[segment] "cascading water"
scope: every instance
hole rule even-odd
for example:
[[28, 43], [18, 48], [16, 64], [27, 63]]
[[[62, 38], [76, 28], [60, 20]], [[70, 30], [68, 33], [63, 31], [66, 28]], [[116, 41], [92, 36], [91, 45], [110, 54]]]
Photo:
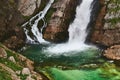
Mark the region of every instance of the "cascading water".
[[[47, 5], [44, 9], [45, 10], [41, 11], [29, 20], [29, 21], [22, 25], [23, 28], [25, 32], [27, 38], [27, 42], [32, 43], [37, 43], [35, 42], [40, 43], [46, 43], [46, 42], [42, 37], [42, 31], [45, 26], [46, 28], [46, 23], [44, 19], [45, 16], [47, 12], [50, 8], [52, 4], [54, 1], [55, 0], [50, 0]], [[30, 25], [32, 34], [33, 34], [33, 38], [31, 38], [28, 34], [30, 31], [25, 27], [28, 25]], [[40, 30], [39, 32], [38, 25], [38, 24], [41, 19], [44, 23], [41, 29]], [[33, 24], [32, 25], [33, 20], [35, 20]]]
[[[64, 53], [74, 51], [80, 51], [90, 47], [91, 46], [86, 45], [84, 42], [86, 38], [87, 34], [86, 30], [89, 22], [90, 22], [90, 18], [91, 14], [90, 14], [92, 9], [91, 4], [94, 1], [92, 0], [83, 0], [81, 4], [76, 8], [76, 14], [75, 19], [71, 25], [69, 27], [69, 41], [67, 43], [59, 44], [52, 45], [46, 49], [44, 49], [45, 53], [47, 50], [47, 52], [56, 53]], [[28, 42], [33, 43], [37, 43], [35, 42], [42, 43], [46, 43], [46, 42], [42, 37], [42, 30], [45, 26], [46, 28], [46, 23], [44, 19], [45, 16], [47, 12], [51, 6], [54, 1], [55, 0], [50, 0], [47, 5], [44, 9], [44, 10], [40, 12], [29, 20], [29, 21], [22, 25], [26, 35], [27, 39]], [[41, 29], [40, 30], [39, 32], [38, 25], [38, 24], [41, 19], [44, 23]], [[29, 25], [30, 25], [31, 30], [28, 30], [26, 26]], [[27, 33], [32, 32], [33, 36], [32, 38], [29, 34]], [[35, 20], [33, 24], [32, 25], [33, 20]]]
[[82, 1], [81, 5], [78, 6], [76, 10], [76, 14], [75, 19], [71, 25], [69, 27], [69, 41], [67, 43], [54, 45], [48, 48], [47, 50], [48, 52], [57, 53], [55, 54], [60, 53], [64, 53], [74, 51], [80, 51], [90, 47], [91, 46], [89, 46], [84, 43], [87, 35], [88, 33], [86, 31], [88, 25], [90, 21], [90, 18], [91, 14], [90, 14], [92, 9], [91, 5], [93, 1], [94, 0], [82, 0]]

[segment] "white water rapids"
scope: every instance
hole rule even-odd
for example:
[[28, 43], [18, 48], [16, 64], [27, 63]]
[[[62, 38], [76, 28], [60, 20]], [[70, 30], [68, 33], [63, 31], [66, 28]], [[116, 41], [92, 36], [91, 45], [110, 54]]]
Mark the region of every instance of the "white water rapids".
[[[81, 51], [89, 48], [92, 47], [86, 44], [85, 43], [86, 37], [88, 33], [86, 31], [88, 25], [90, 21], [91, 12], [92, 8], [91, 5], [93, 1], [94, 0], [82, 0], [82, 2], [78, 7], [77, 5], [76, 11], [76, 15], [74, 20], [73, 23], [70, 24], [69, 28], [68, 32], [69, 30], [69, 41], [66, 43], [59, 44], [55, 44], [50, 46], [45, 49], [44, 48], [44, 52], [56, 54], [61, 54], [73, 51]], [[42, 37], [42, 30], [46, 25], [45, 20], [44, 22], [44, 18], [47, 12], [54, 1], [55, 0], [50, 0], [46, 7], [44, 8], [45, 9], [33, 17], [27, 22], [23, 25], [25, 32], [28, 41], [34, 43], [36, 39], [39, 43], [44, 43], [45, 41]], [[29, 31], [24, 26], [28, 25], [27, 24], [33, 25], [30, 27], [32, 28], [31, 31], [35, 37], [34, 38], [33, 40], [28, 34]], [[43, 20], [44, 24], [41, 30], [41, 32], [39, 32], [39, 30], [37, 26], [38, 26], [38, 22], [41, 20]], [[34, 24], [31, 24], [31, 22], [37, 17], [39, 18], [35, 20]]]
[[60, 53], [58, 54], [74, 51], [79, 51], [87, 49], [90, 47], [92, 47], [84, 43], [86, 39], [87, 34], [86, 30], [89, 22], [90, 22], [91, 11], [92, 9], [91, 5], [93, 1], [94, 0], [82, 0], [82, 2], [76, 9], [76, 14], [75, 18], [73, 22], [69, 27], [69, 41], [67, 43], [59, 44], [51, 46], [47, 49], [47, 51], [52, 53], [56, 54]]

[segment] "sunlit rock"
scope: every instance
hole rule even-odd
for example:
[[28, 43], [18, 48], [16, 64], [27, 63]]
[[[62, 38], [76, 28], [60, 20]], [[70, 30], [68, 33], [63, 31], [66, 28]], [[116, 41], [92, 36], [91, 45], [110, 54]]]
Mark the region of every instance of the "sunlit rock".
[[7, 58], [7, 54], [5, 50], [2, 48], [0, 48], [0, 58]]
[[118, 60], [120, 60], [120, 45], [116, 45], [111, 47], [106, 50], [105, 51], [103, 55], [109, 59]]
[[18, 5], [19, 3], [18, 10], [25, 16], [29, 16], [33, 14], [36, 8], [40, 8], [39, 7], [41, 3], [41, 0], [19, 0], [19, 1]]
[[15, 58], [12, 56], [11, 56], [7, 59], [9, 60], [15, 63], [16, 63]]
[[23, 75], [27, 74], [25, 75], [30, 75], [30, 71], [29, 68], [23, 68], [22, 73]]

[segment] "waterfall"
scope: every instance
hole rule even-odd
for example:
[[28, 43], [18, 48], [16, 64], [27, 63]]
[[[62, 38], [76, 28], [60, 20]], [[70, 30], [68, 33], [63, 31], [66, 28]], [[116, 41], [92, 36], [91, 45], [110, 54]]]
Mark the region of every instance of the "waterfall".
[[91, 46], [88, 45], [84, 43], [87, 35], [88, 33], [86, 31], [88, 25], [90, 21], [91, 12], [92, 8], [91, 5], [93, 1], [94, 0], [82, 0], [82, 2], [78, 7], [77, 5], [76, 11], [76, 15], [74, 20], [73, 23], [70, 24], [69, 28], [68, 32], [69, 30], [69, 41], [67, 43], [59, 44], [51, 46], [44, 51], [47, 51], [53, 53], [59, 54], [73, 51], [79, 51], [84, 50], [91, 47]]
[[[46, 28], [46, 23], [44, 19], [47, 12], [50, 8], [52, 4], [54, 1], [55, 0], [50, 0], [47, 5], [43, 10], [44, 11], [41, 11], [29, 20], [29, 21], [22, 25], [23, 28], [25, 32], [27, 38], [27, 42], [32, 43], [37, 43], [35, 42], [40, 43], [46, 43], [46, 42], [42, 37], [42, 31], [45, 26]], [[41, 29], [40, 30], [39, 32], [38, 24], [40, 20], [42, 20], [44, 24], [43, 25]], [[31, 38], [31, 36], [27, 33], [31, 32], [33, 34], [33, 38]], [[27, 29], [27, 25], [29, 25], [31, 29], [29, 30]], [[34, 23], [33, 24], [33, 22], [34, 22]]]

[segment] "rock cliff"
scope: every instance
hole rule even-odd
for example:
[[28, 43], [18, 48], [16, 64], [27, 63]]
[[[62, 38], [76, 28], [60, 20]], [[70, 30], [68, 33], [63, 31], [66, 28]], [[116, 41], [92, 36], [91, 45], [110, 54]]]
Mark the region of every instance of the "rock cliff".
[[92, 34], [91, 41], [96, 44], [102, 45], [108, 47], [110, 47], [106, 50], [105, 50], [103, 55], [108, 58], [110, 59], [119, 60], [120, 58], [120, 52], [119, 54], [120, 50], [119, 52], [120, 46], [119, 48], [120, 44], [120, 4], [119, 6], [120, 2], [120, 1], [116, 0], [100, 0], [101, 2], [101, 9], [98, 16], [96, 20], [95, 26], [93, 30], [94, 30]]
[[119, 6], [120, 2], [120, 1], [116, 0], [101, 0], [101, 9], [95, 24], [94, 31], [92, 35], [91, 41], [95, 43], [104, 45], [105, 46], [111, 46], [116, 44], [120, 44], [120, 4]]
[[59, 0], [57, 1], [53, 4], [52, 9], [53, 9], [55, 10], [51, 16], [50, 21], [49, 19], [48, 25], [44, 31], [43, 36], [45, 40], [52, 42], [56, 42], [56, 43], [68, 41], [67, 40], [69, 36], [68, 33], [68, 29], [69, 25], [72, 21], [74, 19], [75, 15], [76, 6], [77, 6], [79, 2], [78, 1], [80, 0]]
[[9, 48], [15, 50], [17, 50], [21, 48], [25, 43], [25, 35], [21, 27], [22, 23], [25, 22], [26, 18], [26, 16], [29, 17], [35, 12], [36, 8], [38, 8], [40, 5], [41, 0], [30, 0], [32, 1], [26, 0], [6, 0], [8, 1], [3, 0], [1, 1], [0, 2], [0, 42], [1, 42]]

